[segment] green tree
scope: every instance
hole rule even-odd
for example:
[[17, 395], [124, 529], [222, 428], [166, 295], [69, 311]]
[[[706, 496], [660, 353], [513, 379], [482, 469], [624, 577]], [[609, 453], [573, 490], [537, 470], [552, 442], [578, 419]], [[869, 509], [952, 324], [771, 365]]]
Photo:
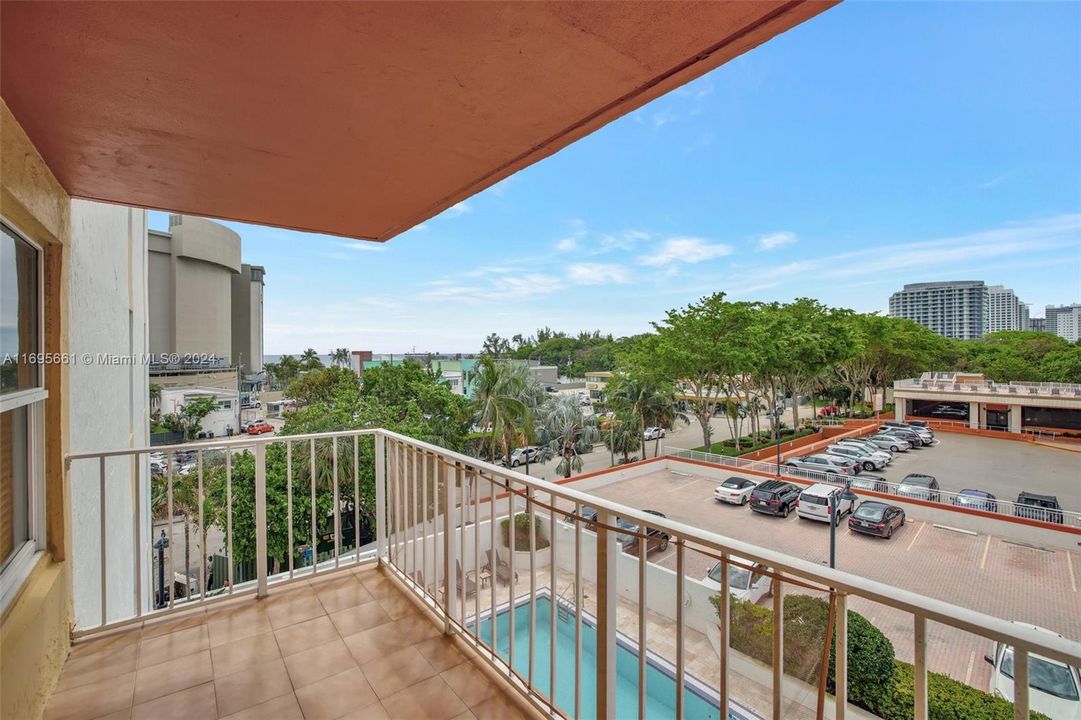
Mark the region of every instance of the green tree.
[[161, 418], [161, 424], [174, 432], [183, 432], [188, 440], [194, 439], [202, 429], [202, 420], [211, 412], [217, 408], [217, 399], [211, 396], [202, 396], [193, 398], [179, 407], [177, 412], [168, 414]]
[[614, 458], [615, 454], [621, 454], [624, 463], [629, 462], [629, 455], [639, 448], [643, 429], [638, 416], [628, 413], [616, 413], [613, 417], [603, 422], [601, 429], [601, 437], [606, 447], [612, 455], [613, 459], [612, 465], [615, 465]]
[[631, 374], [684, 385], [692, 399], [687, 401], [691, 411], [700, 422], [705, 447], [711, 447], [711, 432], [710, 421], [717, 409], [731, 394], [734, 381], [753, 370], [755, 366], [753, 355], [760, 339], [754, 333], [754, 306], [749, 303], [726, 302], [724, 293], [716, 293], [682, 309], [667, 311], [665, 321], [654, 323], [655, 333], [638, 338], [623, 356], [624, 363]]
[[537, 403], [538, 395], [534, 386], [539, 385], [528, 370], [519, 366], [498, 363], [491, 354], [485, 354], [479, 359], [470, 409], [473, 415], [475, 424], [487, 439], [486, 443], [491, 457], [503, 457], [509, 467], [512, 450], [519, 444], [530, 440], [534, 435], [534, 409]]
[[352, 404], [359, 395], [359, 380], [352, 371], [341, 367], [331, 367], [311, 370], [291, 380], [285, 390], [286, 395], [296, 400], [298, 406], [345, 401]]
[[598, 434], [594, 415], [584, 416], [580, 402], [572, 395], [558, 395], [548, 400], [538, 411], [538, 423], [537, 438], [539, 442], [549, 447], [552, 453], [560, 457], [560, 461], [556, 468], [556, 473], [568, 478], [582, 469], [582, 460], [578, 450], [582, 443], [592, 443], [596, 441]]
[[330, 352], [332, 364], [337, 367], [348, 368], [350, 361], [350, 352], [348, 348], [338, 348]]
[[308, 371], [324, 367], [324, 366], [316, 350], [312, 348], [309, 348], [300, 355], [300, 363], [301, 369]]
[[506, 339], [501, 337], [497, 333], [492, 333], [486, 337], [482, 347], [482, 354], [490, 357], [497, 358], [501, 357], [510, 351], [510, 344]]

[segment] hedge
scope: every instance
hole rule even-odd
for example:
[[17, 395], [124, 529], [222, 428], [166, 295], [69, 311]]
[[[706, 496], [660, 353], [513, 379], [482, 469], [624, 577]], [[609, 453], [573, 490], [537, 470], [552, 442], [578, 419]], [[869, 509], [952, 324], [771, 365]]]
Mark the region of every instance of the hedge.
[[[914, 715], [913, 665], [895, 659], [895, 652], [891, 641], [876, 627], [860, 614], [848, 611], [848, 702], [887, 720], [910, 720]], [[816, 686], [830, 607], [825, 600], [805, 595], [787, 595], [784, 599], [784, 669], [786, 674]], [[937, 673], [929, 673], [929, 720], [1013, 720], [1012, 703]], [[765, 664], [772, 663], [773, 610], [750, 602], [732, 599], [730, 603], [730, 640], [732, 648]], [[827, 692], [834, 693], [835, 647], [831, 638], [830, 658], [827, 679]], [[1030, 717], [1048, 720], [1043, 714], [1033, 712]], [[719, 595], [710, 599], [719, 610]]]

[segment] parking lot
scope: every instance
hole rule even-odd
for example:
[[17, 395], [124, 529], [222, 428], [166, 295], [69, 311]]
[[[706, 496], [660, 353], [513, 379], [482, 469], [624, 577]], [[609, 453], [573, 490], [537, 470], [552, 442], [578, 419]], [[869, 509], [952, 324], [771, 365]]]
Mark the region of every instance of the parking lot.
[[[844, 524], [837, 531], [837, 568], [1002, 618], [1020, 620], [1055, 630], [1070, 638], [1081, 639], [1081, 596], [1078, 592], [1078, 577], [1081, 573], [1081, 552], [1042, 549], [992, 536], [959, 532], [919, 521], [910, 521], [889, 540], [849, 532]], [[718, 482], [695, 474], [689, 463], [675, 471], [666, 468], [644, 476], [616, 482], [590, 491], [596, 495], [633, 507], [660, 511], [669, 518], [818, 563], [827, 564], [829, 555], [829, 525], [799, 518], [794, 514], [785, 519], [755, 513], [745, 507], [717, 503], [711, 495]], [[928, 630], [929, 668], [986, 689], [990, 671], [982, 656], [992, 648], [986, 640], [931, 623]], [[996, 492], [993, 486], [958, 476], [963, 464], [954, 453], [945, 452], [956, 438], [969, 454], [968, 437], [948, 436], [941, 445], [900, 456], [885, 474], [892, 481], [918, 470], [938, 475], [947, 489], [977, 486]], [[892, 639], [899, 658], [912, 661], [912, 617], [881, 605], [853, 599], [849, 608], [864, 615]], [[685, 558], [687, 576], [703, 578], [714, 560], [692, 552]], [[651, 561], [674, 570], [674, 545], [650, 556]], [[988, 440], [998, 446], [1025, 448], [1025, 443]]]
[[929, 474], [937, 478], [943, 490], [955, 492], [968, 488], [984, 490], [1003, 500], [1015, 500], [1022, 490], [1056, 496], [1064, 510], [1081, 511], [1081, 453], [1024, 442], [990, 438], [940, 431], [935, 434], [936, 445], [895, 454], [894, 461], [885, 470], [874, 472], [892, 482], [899, 482], [906, 474], [915, 472]]

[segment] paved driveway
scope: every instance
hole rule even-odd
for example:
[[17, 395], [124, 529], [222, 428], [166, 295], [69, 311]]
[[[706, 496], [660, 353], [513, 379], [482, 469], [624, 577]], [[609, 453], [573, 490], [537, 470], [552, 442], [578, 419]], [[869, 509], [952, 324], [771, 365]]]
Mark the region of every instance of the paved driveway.
[[[991, 536], [962, 533], [916, 521], [908, 524], [888, 540], [850, 533], [843, 524], [837, 531], [837, 568], [1002, 618], [1022, 620], [1053, 629], [1072, 639], [1081, 639], [1081, 596], [1078, 592], [1081, 553], [1034, 548]], [[718, 504], [711, 498], [716, 482], [703, 477], [665, 469], [637, 478], [622, 481], [591, 491], [602, 497], [638, 508], [659, 510], [672, 519], [825, 565], [829, 556], [829, 526], [824, 523], [799, 519], [795, 514], [785, 520], [752, 512], [748, 508]], [[991, 649], [988, 641], [932, 623], [929, 628], [929, 668], [986, 689], [989, 667], [981, 658]], [[912, 660], [912, 616], [878, 604], [853, 599], [849, 607], [865, 616], [891, 637], [900, 659]], [[686, 559], [687, 576], [702, 578], [715, 561], [692, 551]], [[649, 557], [653, 562], [675, 569], [674, 546], [662, 553], [656, 552]]]

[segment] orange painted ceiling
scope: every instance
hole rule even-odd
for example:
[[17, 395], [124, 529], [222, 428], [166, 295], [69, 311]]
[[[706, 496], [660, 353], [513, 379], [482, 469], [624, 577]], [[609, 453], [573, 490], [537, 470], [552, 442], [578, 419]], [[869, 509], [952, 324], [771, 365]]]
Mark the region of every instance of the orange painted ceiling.
[[71, 196], [383, 241], [564, 147], [575, 140], [830, 7], [834, 1], [650, 2], [282, 2], [0, 2], [0, 94]]

